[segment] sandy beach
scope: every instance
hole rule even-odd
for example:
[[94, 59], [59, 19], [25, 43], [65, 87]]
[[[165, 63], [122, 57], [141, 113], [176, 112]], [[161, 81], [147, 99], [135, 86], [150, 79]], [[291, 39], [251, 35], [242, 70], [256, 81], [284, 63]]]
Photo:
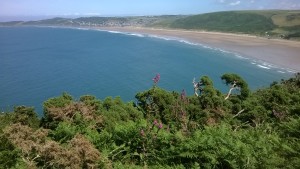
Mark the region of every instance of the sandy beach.
[[285, 68], [291, 69], [295, 71], [300, 72], [300, 42], [296, 41], [287, 40], [279, 39], [268, 39], [268, 38], [245, 35], [225, 33], [213, 32], [196, 31], [180, 30], [158, 29], [151, 28], [131, 27], [107, 27], [105, 28], [97, 28], [99, 29], [111, 31], [117, 31], [131, 33], [136, 33], [154, 35], [165, 37], [170, 37], [177, 38], [191, 42], [200, 44], [214, 48], [216, 48], [235, 53], [240, 55], [244, 57], [251, 58], [269, 63], [280, 67]]

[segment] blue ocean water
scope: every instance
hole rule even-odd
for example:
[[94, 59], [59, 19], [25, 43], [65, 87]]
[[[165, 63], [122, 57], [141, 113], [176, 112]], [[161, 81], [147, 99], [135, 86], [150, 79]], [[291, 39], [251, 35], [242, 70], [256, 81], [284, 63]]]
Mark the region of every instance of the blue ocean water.
[[189, 95], [193, 95], [192, 79], [207, 75], [213, 79], [215, 87], [224, 92], [229, 89], [221, 81], [220, 76], [225, 73], [236, 73], [242, 76], [248, 83], [251, 89], [255, 89], [267, 86], [272, 82], [291, 77], [294, 72], [265, 63], [245, 58], [232, 53], [188, 43], [184, 41], [146, 35], [90, 30], [65, 28], [17, 27], [0, 27], [0, 111], [11, 110], [13, 106], [18, 105], [34, 106], [39, 114], [42, 115], [42, 102], [50, 98], [60, 95], [66, 91], [76, 98], [86, 94], [93, 95], [100, 99], [104, 99], [108, 96], [120, 96], [125, 101], [134, 100], [135, 93], [151, 88], [153, 84], [152, 79], [158, 72], [161, 76], [158, 86], [170, 91], [180, 91], [184, 88]]

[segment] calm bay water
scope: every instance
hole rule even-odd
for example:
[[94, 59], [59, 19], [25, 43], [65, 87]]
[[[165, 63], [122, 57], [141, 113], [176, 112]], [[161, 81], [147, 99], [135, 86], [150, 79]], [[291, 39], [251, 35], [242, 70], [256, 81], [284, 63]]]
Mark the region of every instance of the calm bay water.
[[135, 93], [149, 89], [152, 85], [152, 79], [158, 72], [162, 76], [158, 85], [166, 90], [179, 92], [184, 88], [189, 95], [193, 95], [192, 79], [207, 75], [213, 79], [216, 88], [225, 92], [228, 88], [220, 81], [220, 76], [225, 73], [236, 73], [242, 76], [248, 83], [251, 89], [255, 89], [268, 86], [271, 82], [291, 77], [292, 73], [284, 69], [275, 67], [265, 63], [244, 58], [234, 54], [218, 50], [169, 39], [144, 35], [108, 32], [103, 31], [62, 28], [13, 27], [0, 27], [0, 111], [6, 111], [17, 105], [34, 106], [40, 115], [42, 112], [42, 102], [50, 98], [61, 95], [65, 91], [78, 99], [82, 95], [93, 95], [100, 99], [110, 96], [120, 96], [125, 101], [134, 100]]

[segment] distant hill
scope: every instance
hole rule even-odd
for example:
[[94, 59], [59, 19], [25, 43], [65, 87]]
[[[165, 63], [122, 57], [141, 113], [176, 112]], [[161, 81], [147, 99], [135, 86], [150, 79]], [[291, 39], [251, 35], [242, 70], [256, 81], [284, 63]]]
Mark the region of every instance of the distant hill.
[[29, 21], [25, 22], [21, 21], [5, 22], [0, 22], [0, 26], [14, 26], [25, 25], [50, 26], [87, 26], [108, 27], [115, 27], [134, 26], [138, 26], [142, 27], [151, 25], [155, 25], [155, 23], [160, 23], [160, 25], [164, 25], [163, 23], [166, 21], [173, 21], [187, 16], [167, 15], [163, 15], [161, 16], [145, 16], [123, 17], [82, 17], [74, 19], [57, 17], [57, 18], [48, 19], [36, 21]]
[[259, 33], [271, 30], [276, 27], [271, 18], [268, 18], [262, 15], [254, 13], [244, 12], [218, 12], [216, 13], [212, 13], [190, 16], [185, 18], [179, 19], [170, 24], [170, 27], [174, 28], [193, 29], [200, 29], [216, 31], [234, 32], [249, 33]]
[[149, 27], [164, 28], [181, 29], [198, 30], [215, 31], [237, 33], [247, 34], [288, 39], [296, 39], [300, 40], [300, 10], [259, 10], [255, 11], [232, 11], [218, 12], [195, 15], [174, 15], [152, 16], [119, 17], [83, 17], [74, 19], [62, 18], [56, 18], [37, 21], [21, 22], [23, 21], [6, 22], [0, 23], [1, 26], [37, 25], [42, 26], [72, 26], [95, 27], [93, 26], [102, 27], [123, 27], [128, 26]]
[[285, 10], [260, 10], [258, 11], [234, 11], [218, 12], [196, 15], [189, 16], [175, 20], [167, 25], [165, 21], [155, 23], [151, 26], [158, 27], [164, 27], [180, 29], [201, 30], [240, 33], [253, 34], [262, 36], [279, 37], [288, 39], [293, 38], [300, 39], [300, 10], [295, 10], [291, 11]]

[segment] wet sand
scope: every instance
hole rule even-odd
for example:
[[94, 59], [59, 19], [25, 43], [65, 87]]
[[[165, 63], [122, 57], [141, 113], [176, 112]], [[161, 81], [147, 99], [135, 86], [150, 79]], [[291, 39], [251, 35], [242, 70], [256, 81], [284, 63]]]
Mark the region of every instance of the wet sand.
[[168, 37], [177, 38], [188, 41], [192, 43], [200, 44], [214, 48], [218, 48], [227, 51], [235, 53], [244, 57], [255, 59], [275, 65], [279, 66], [279, 67], [291, 69], [295, 71], [300, 72], [300, 41], [295, 41], [279, 39], [268, 39], [268, 38], [245, 35], [215, 32], [195, 31], [182, 30], [160, 29], [149, 28], [133, 27], [108, 27], [104, 28], [102, 27], [97, 29], [112, 31], [118, 31], [122, 32], [155, 35], [163, 37]]

